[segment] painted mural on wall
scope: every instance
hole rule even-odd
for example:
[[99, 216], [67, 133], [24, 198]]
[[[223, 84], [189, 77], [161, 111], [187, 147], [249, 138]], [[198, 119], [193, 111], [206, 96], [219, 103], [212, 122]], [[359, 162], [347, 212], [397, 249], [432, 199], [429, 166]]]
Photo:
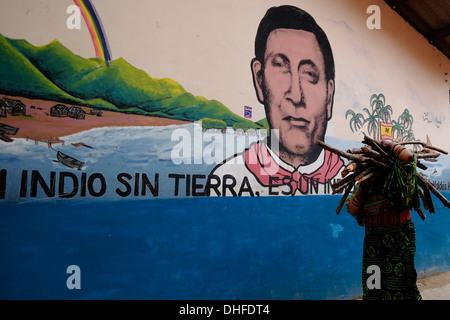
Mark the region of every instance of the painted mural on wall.
[[[187, 92], [179, 82], [169, 78], [156, 79], [121, 58], [112, 61], [107, 37], [99, 15], [91, 1], [74, 1], [90, 33], [95, 48], [96, 58], [85, 59], [72, 52], [57, 40], [42, 46], [35, 46], [24, 39], [16, 40], [1, 35], [2, 64], [1, 83], [3, 98], [1, 102], [2, 129], [1, 140], [15, 146], [14, 151], [28, 149], [30, 154], [37, 153], [44, 163], [37, 163], [32, 169], [3, 168], [2, 197], [11, 200], [24, 197], [59, 197], [92, 196], [127, 197], [131, 195], [150, 197], [205, 196], [246, 196], [332, 194], [331, 188], [344, 164], [342, 159], [317, 145], [316, 140], [324, 141], [328, 122], [332, 120], [335, 89], [335, 65], [332, 47], [325, 32], [306, 11], [289, 6], [269, 10], [260, 22], [254, 45], [256, 57], [251, 61], [254, 88], [258, 100], [264, 107], [266, 117], [256, 122], [250, 120], [251, 107], [246, 106], [244, 117], [237, 115], [222, 103]], [[348, 108], [346, 114], [352, 133], [364, 126], [375, 139], [394, 138], [401, 141], [415, 139], [412, 127], [412, 116], [406, 108], [398, 119], [391, 121], [392, 107], [386, 104], [384, 94], [373, 94], [370, 100], [370, 109], [364, 108], [362, 113]], [[149, 130], [147, 134], [166, 141], [155, 143], [155, 153], [161, 161], [148, 172], [129, 171], [140, 162], [131, 159], [135, 153], [144, 168], [155, 156], [140, 154], [134, 142], [144, 130]], [[111, 132], [113, 126], [119, 127], [133, 137], [129, 142], [116, 135], [106, 142], [97, 136]], [[121, 163], [131, 161], [133, 166], [112, 164], [106, 173], [104, 165], [114, 158]], [[32, 147], [33, 143], [48, 145], [49, 150], [42, 151]], [[26, 142], [12, 142], [18, 138]], [[192, 171], [191, 164], [199, 165]], [[19, 186], [19, 190], [13, 190], [13, 185]], [[210, 173], [209, 165], [215, 165]]]
[[[214, 141], [204, 146], [200, 153], [201, 158], [211, 164], [223, 162], [223, 156], [240, 150], [224, 143], [225, 136], [241, 135], [239, 144], [251, 147], [244, 151], [244, 156], [239, 153], [215, 168], [211, 174], [192, 174], [186, 168], [183, 173], [170, 172], [163, 176], [157, 167], [150, 173], [118, 172], [111, 192], [122, 198], [130, 195], [175, 196], [182, 195], [253, 196], [331, 193], [330, 183], [343, 166], [343, 160], [317, 146], [316, 140], [324, 140], [328, 121], [332, 118], [334, 91], [334, 59], [330, 44], [325, 33], [307, 12], [291, 6], [270, 9], [261, 22], [255, 42], [256, 58], [251, 62], [255, 88], [259, 100], [265, 107], [267, 117], [257, 123], [236, 115], [220, 102], [194, 96], [172, 79], [155, 79], [120, 58], [111, 62], [107, 39], [98, 15], [90, 1], [75, 1], [83, 15], [95, 45], [97, 58], [85, 59], [74, 54], [56, 40], [39, 48], [23, 40], [15, 40], [2, 36], [2, 61], [5, 66], [1, 79], [4, 97], [2, 101], [2, 141], [13, 143], [15, 137], [48, 145], [47, 173], [40, 165], [33, 170], [24, 170], [20, 173], [19, 196], [34, 198], [41, 194], [47, 197], [102, 196], [111, 188], [111, 177], [99, 172], [91, 173], [91, 162], [102, 162], [104, 142], [90, 136], [95, 130], [88, 129], [124, 125], [123, 130], [130, 130], [130, 125], [146, 122], [150, 125], [184, 124], [188, 127], [171, 132], [170, 140], [180, 138], [179, 143], [172, 148], [170, 158], [175, 165], [191, 165], [192, 148], [202, 148], [204, 140], [214, 137]], [[12, 191], [6, 192], [6, 178], [14, 174], [6, 168], [3, 184], [3, 198], [11, 199]], [[195, 135], [200, 126], [202, 130], [200, 147]], [[82, 173], [61, 172], [61, 165]], [[80, 141], [67, 142], [76, 133], [81, 134]], [[162, 179], [171, 180], [172, 191], [165, 187]], [[130, 143], [122, 156], [130, 157]], [[265, 140], [252, 143], [252, 135], [257, 140], [265, 136]], [[186, 184], [185, 191], [180, 191], [182, 185]], [[287, 42], [290, 46], [287, 51], [284, 47]]]
[[[360, 147], [364, 133], [376, 140], [421, 141], [450, 150], [443, 128], [448, 120], [448, 101], [436, 103], [430, 96], [441, 96], [442, 86], [434, 85], [432, 90], [419, 90], [421, 77], [409, 77], [409, 69], [398, 67], [397, 79], [406, 81], [396, 88], [385, 75], [399, 62], [393, 53], [388, 59], [378, 52], [381, 29], [377, 15], [368, 11], [371, 1], [342, 0], [341, 6], [334, 1], [250, 1], [214, 2], [215, 10], [210, 10], [211, 1], [198, 1], [188, 6], [177, 1], [141, 2], [127, 13], [122, 4], [109, 5], [97, 0], [52, 1], [52, 8], [61, 8], [62, 29], [74, 39], [85, 32], [80, 49], [61, 35], [48, 42], [37, 41], [59, 29], [52, 24], [18, 35], [0, 21], [0, 206], [40, 222], [43, 212], [56, 217], [48, 226], [63, 225], [75, 233], [69, 238], [58, 226], [53, 233], [60, 241], [49, 240], [47, 254], [60, 256], [65, 268], [70, 257], [84, 270], [98, 267], [96, 255], [108, 261], [116, 276], [96, 276], [94, 297], [129, 297], [115, 280], [131, 273], [141, 275], [135, 284], [126, 277], [138, 298], [309, 298], [342, 296], [338, 289], [332, 294], [322, 287], [332, 288], [333, 275], [349, 276], [348, 265], [357, 254], [349, 249], [359, 235], [353, 220], [334, 214], [339, 198], [334, 197], [332, 185], [340, 181], [348, 160], [318, 145], [318, 139], [340, 149]], [[428, 168], [423, 173], [444, 194], [450, 187], [449, 156], [424, 158]], [[21, 223], [8, 216], [11, 228], [0, 237], [12, 242]], [[25, 296], [12, 275], [9, 296]], [[265, 282], [275, 267], [284, 278]], [[27, 10], [10, 5], [11, 13], [29, 16]], [[12, 265], [17, 253], [1, 248]], [[83, 226], [83, 232], [71, 230], [69, 219]], [[32, 7], [50, 15], [50, 6]], [[85, 249], [100, 242], [98, 250], [79, 250], [80, 244]], [[194, 288], [185, 296], [178, 286]], [[118, 233], [116, 244], [104, 243]], [[128, 256], [142, 263], [129, 266]], [[257, 226], [250, 230], [236, 220]], [[93, 55], [80, 54], [87, 46]], [[354, 264], [356, 275], [359, 279], [360, 265]], [[427, 77], [435, 80], [440, 69]], [[420, 153], [420, 143], [410, 146]], [[30, 246], [28, 237], [23, 239], [24, 246]], [[46, 241], [46, 233], [35, 232]], [[243, 15], [251, 9], [255, 16]], [[229, 27], [216, 28], [220, 22]], [[373, 65], [382, 69], [375, 74]], [[253, 266], [242, 272], [241, 266]], [[344, 6], [354, 6], [354, 12]]]

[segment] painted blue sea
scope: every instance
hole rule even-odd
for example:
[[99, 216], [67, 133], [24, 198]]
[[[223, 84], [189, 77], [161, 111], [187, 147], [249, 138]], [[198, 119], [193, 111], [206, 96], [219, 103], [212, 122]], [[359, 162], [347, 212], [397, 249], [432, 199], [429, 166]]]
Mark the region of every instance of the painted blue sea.
[[[63, 138], [65, 144], [49, 146], [17, 138], [12, 144], [0, 144], [0, 167], [7, 174], [3, 182], [5, 195], [0, 204], [0, 299], [289, 299], [351, 299], [362, 295], [361, 283], [362, 249], [364, 231], [344, 209], [338, 216], [335, 211], [341, 195], [323, 195], [296, 197], [217, 197], [193, 196], [192, 187], [181, 176], [198, 176], [198, 185], [215, 164], [214, 157], [225, 157], [229, 146], [220, 155], [205, 151], [209, 147], [220, 153], [215, 146], [247, 144], [259, 136], [225, 139], [229, 133], [198, 133], [193, 125], [170, 127], [96, 129]], [[412, 212], [417, 234], [416, 266], [420, 276], [450, 269], [450, 211], [437, 199], [433, 197], [437, 214], [428, 214], [425, 222]], [[57, 149], [82, 161], [86, 164], [79, 172], [55, 161]], [[68, 284], [71, 274], [67, 268], [74, 265], [79, 267], [80, 289], [70, 289]], [[191, 149], [183, 149], [180, 136], [186, 134], [185, 128], [191, 137]], [[57, 194], [74, 190], [75, 180], [79, 186], [72, 197], [62, 198]], [[155, 189], [146, 188], [145, 195], [141, 184], [144, 175]], [[168, 179], [169, 174], [179, 175], [179, 187], [177, 196], [174, 189], [175, 178]], [[41, 179], [33, 196], [33, 177]], [[347, 142], [333, 141], [329, 144], [342, 148]], [[84, 142], [88, 147], [76, 147], [71, 144]], [[123, 183], [116, 178], [122, 173]], [[52, 190], [52, 171], [55, 176]], [[448, 190], [442, 193], [449, 199]], [[201, 146], [193, 142], [202, 140]]]

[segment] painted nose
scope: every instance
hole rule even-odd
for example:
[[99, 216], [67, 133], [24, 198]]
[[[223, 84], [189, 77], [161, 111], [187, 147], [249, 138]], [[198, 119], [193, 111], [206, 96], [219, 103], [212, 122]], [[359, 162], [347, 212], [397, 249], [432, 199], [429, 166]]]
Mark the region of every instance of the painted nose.
[[298, 74], [292, 74], [291, 78], [291, 82], [289, 90], [286, 95], [286, 98], [292, 102], [295, 106], [299, 106], [302, 104], [303, 100], [303, 92], [299, 78]]

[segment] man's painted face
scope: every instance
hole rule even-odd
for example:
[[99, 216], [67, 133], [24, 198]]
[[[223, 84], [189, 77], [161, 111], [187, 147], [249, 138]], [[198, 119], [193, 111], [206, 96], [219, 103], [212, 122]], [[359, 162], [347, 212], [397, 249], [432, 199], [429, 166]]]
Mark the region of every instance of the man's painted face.
[[332, 99], [334, 91], [334, 80], [326, 81], [324, 60], [314, 33], [301, 30], [283, 29], [276, 29], [269, 34], [263, 66], [257, 59], [253, 61], [252, 68], [259, 101], [264, 104], [266, 113], [271, 129], [279, 129], [278, 135], [280, 150], [295, 156], [303, 157], [305, 163], [311, 159], [317, 157], [320, 150], [316, 143], [317, 139], [324, 140], [327, 123], [332, 114]]

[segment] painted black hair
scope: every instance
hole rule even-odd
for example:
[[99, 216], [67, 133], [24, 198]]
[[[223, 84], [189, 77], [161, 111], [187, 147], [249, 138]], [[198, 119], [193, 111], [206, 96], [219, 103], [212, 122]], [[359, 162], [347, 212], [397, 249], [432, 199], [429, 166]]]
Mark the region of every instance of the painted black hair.
[[260, 22], [255, 39], [255, 57], [264, 65], [264, 58], [266, 47], [267, 39], [270, 33], [274, 30], [283, 28], [288, 29], [302, 30], [311, 32], [315, 35], [324, 58], [326, 78], [328, 80], [334, 80], [335, 76], [335, 68], [333, 55], [330, 43], [325, 33], [310, 14], [303, 10], [293, 6], [285, 5], [277, 7], [273, 7], [268, 10], [263, 18]]

